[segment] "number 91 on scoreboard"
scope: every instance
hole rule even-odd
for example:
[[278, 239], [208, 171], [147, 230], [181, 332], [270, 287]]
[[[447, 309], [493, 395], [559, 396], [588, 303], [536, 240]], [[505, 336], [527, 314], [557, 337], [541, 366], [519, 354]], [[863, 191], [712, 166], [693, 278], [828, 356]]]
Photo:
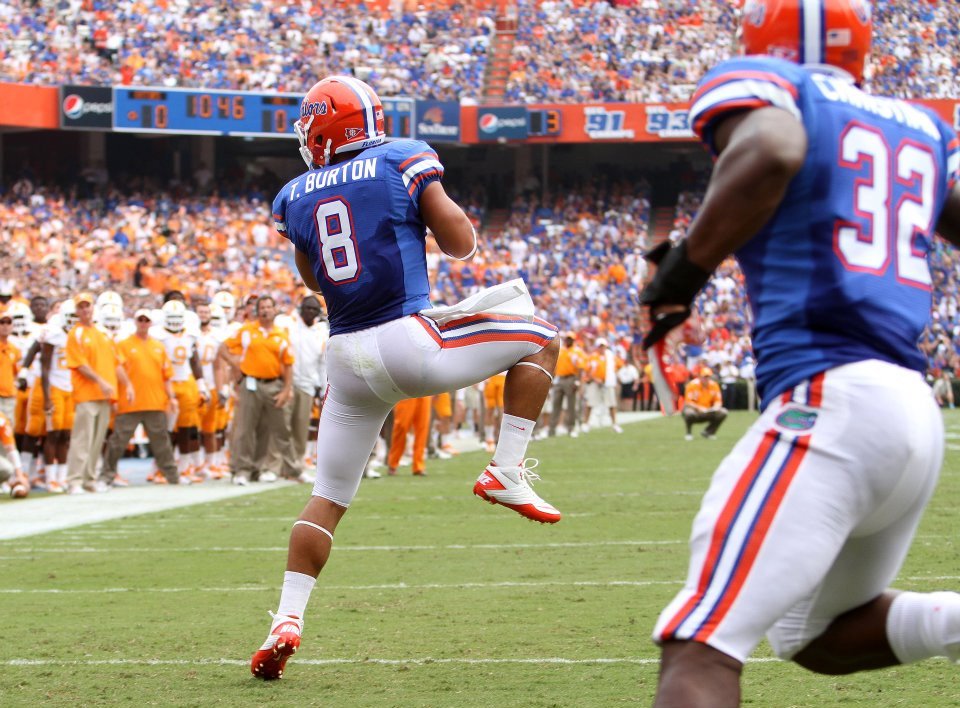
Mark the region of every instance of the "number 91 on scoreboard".
[[114, 130], [144, 133], [169, 133], [223, 135], [260, 137], [294, 137], [293, 124], [299, 119], [301, 96], [294, 94], [267, 94], [206, 90], [114, 87]]

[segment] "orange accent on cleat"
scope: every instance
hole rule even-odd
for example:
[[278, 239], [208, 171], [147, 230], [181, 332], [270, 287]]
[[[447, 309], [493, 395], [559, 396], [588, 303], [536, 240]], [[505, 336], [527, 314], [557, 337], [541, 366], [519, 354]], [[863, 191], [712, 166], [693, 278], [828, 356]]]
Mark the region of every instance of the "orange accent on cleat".
[[287, 659], [298, 650], [301, 640], [301, 627], [293, 618], [283, 622], [273, 629], [265, 644], [251, 658], [251, 673], [256, 677], [266, 680], [274, 680], [282, 678], [283, 673]]
[[536, 460], [528, 460], [533, 463], [529, 468], [523, 464], [517, 468], [500, 468], [492, 462], [479, 477], [473, 486], [473, 493], [480, 498], [493, 504], [498, 504], [515, 511], [529, 520], [545, 523], [555, 523], [561, 520], [560, 512], [537, 495], [530, 486], [529, 479], [538, 479], [539, 477], [531, 472], [531, 468], [536, 466]]

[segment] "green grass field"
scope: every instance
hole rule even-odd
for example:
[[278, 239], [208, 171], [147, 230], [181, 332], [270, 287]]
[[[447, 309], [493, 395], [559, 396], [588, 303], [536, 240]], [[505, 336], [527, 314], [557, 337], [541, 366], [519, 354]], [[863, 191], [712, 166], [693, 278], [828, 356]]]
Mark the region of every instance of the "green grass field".
[[[263, 640], [278, 599], [289, 528], [309, 493], [307, 485], [0, 543], [0, 706], [458, 706], [583, 706], [650, 705], [655, 686], [658, 654], [648, 637], [658, 612], [679, 587], [685, 572], [688, 528], [713, 468], [754, 418], [741, 414], [732, 416], [716, 441], [684, 442], [678, 419], [631, 424], [620, 437], [607, 431], [534, 443], [529, 453], [541, 460], [539, 492], [566, 514], [553, 528], [528, 522], [506, 509], [481, 503], [469, 491], [486, 458], [483, 453], [465, 454], [447, 462], [429, 461], [427, 479], [408, 475], [365, 482], [339, 529], [333, 555], [310, 601], [302, 649], [288, 664], [284, 680], [265, 684], [249, 676], [248, 657]], [[775, 660], [764, 643], [744, 671], [745, 706], [960, 706], [956, 669], [943, 660], [851, 677], [820, 677]], [[956, 538], [960, 483], [960, 413], [948, 412], [948, 457], [940, 486], [897, 586], [920, 591], [960, 587]]]

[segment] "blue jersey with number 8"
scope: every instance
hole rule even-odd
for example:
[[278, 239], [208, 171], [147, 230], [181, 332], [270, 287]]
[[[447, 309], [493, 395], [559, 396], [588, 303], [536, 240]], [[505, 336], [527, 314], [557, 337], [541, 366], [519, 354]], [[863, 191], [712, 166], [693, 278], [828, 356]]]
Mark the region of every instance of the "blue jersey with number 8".
[[736, 112], [768, 106], [781, 107], [803, 123], [809, 140], [805, 164], [792, 181], [777, 213], [736, 255], [744, 273], [754, 319], [753, 342], [757, 355], [758, 388], [765, 402], [821, 371], [855, 361], [877, 359], [922, 371], [925, 363], [916, 343], [931, 314], [931, 278], [927, 260], [936, 222], [960, 169], [960, 144], [950, 127], [931, 111], [897, 100], [868, 95], [828, 67], [806, 67], [771, 57], [747, 57], [723, 62], [704, 77], [694, 95], [690, 113], [691, 128], [711, 147], [716, 122]]
[[273, 202], [274, 227], [309, 258], [327, 305], [332, 335], [368, 328], [430, 307], [425, 248], [425, 226], [419, 213], [419, 197], [430, 182], [441, 179], [444, 171], [436, 153], [423, 141], [399, 140], [363, 150], [349, 160], [304, 173], [284, 186]]

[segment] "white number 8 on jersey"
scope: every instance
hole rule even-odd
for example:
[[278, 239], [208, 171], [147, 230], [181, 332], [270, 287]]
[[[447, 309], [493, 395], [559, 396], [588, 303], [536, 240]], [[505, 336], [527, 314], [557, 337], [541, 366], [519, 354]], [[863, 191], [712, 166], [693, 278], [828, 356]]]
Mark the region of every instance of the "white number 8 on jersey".
[[315, 217], [318, 233], [323, 270], [328, 280], [338, 284], [355, 281], [360, 271], [360, 263], [356, 243], [353, 237], [353, 225], [351, 212], [348, 203], [338, 196], [318, 202]]

